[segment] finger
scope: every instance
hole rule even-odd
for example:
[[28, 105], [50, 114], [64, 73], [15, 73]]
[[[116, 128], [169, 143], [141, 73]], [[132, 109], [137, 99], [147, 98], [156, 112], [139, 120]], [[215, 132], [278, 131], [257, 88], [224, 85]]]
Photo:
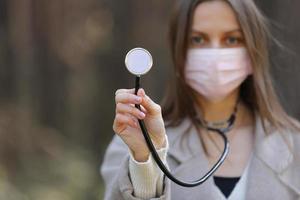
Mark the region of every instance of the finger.
[[141, 104], [147, 111], [150, 115], [156, 115], [161, 113], [161, 109], [160, 105], [156, 104], [150, 97], [146, 95], [144, 90], [143, 89], [139, 89], [137, 95], [141, 97], [142, 97], [142, 101]]
[[142, 102], [142, 98], [136, 95], [128, 93], [119, 93], [115, 96], [115, 100], [116, 104], [120, 103], [131, 104], [140, 104]]
[[[141, 105], [140, 104], [141, 111], [146, 114], [147, 114], [147, 110]], [[134, 107], [135, 107], [135, 104], [126, 104]]]
[[134, 128], [138, 128], [136, 127], [138, 126], [136, 121], [131, 117], [125, 114], [117, 113], [119, 114], [116, 114], [115, 120], [114, 122], [113, 129], [116, 133], [120, 133], [120, 128], [125, 125], [126, 126], [128, 125]]
[[[146, 109], [141, 105], [138, 106], [140, 106], [140, 110], [144, 113], [147, 114], [148, 113]], [[135, 104], [126, 104], [134, 107], [135, 107]], [[138, 107], [138, 109], [139, 109], [139, 108]]]
[[144, 113], [138, 109], [134, 107], [127, 104], [119, 103], [116, 106], [116, 112], [119, 113], [128, 113], [136, 117], [136, 118], [143, 119], [145, 118], [145, 113]]
[[134, 88], [130, 89], [120, 89], [116, 90], [115, 95], [122, 93], [129, 93], [134, 94], [135, 90]]
[[146, 114], [147, 114], [147, 110], [143, 107], [145, 106], [140, 105], [141, 109], [142, 112]]

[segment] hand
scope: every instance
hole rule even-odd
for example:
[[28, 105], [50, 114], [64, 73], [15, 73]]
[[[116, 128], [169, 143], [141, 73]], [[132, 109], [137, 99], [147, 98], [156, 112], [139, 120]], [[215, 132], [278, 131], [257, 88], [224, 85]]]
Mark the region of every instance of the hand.
[[[145, 125], [148, 131], [150, 137], [156, 149], [159, 149], [165, 146], [165, 128], [160, 106], [151, 100], [149, 96], [146, 95], [144, 89], [139, 89], [137, 95], [134, 94], [135, 89], [120, 89], [116, 91], [115, 101], [116, 103], [116, 113], [113, 125], [113, 129], [115, 133], [121, 137], [122, 139], [132, 151], [135, 159], [140, 162], [146, 161], [150, 153], [143, 135], [138, 122], [138, 119], [144, 120]], [[139, 109], [135, 108], [135, 104], [141, 104], [141, 112]]]

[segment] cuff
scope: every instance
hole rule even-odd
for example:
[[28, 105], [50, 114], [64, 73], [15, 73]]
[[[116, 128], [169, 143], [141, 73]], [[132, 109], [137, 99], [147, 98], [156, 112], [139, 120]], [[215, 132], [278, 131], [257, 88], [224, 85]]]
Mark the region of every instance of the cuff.
[[[139, 162], [134, 159], [132, 151], [128, 148], [130, 156], [129, 165], [129, 170], [130, 176], [134, 190], [134, 195], [139, 198], [146, 199], [154, 198], [156, 196], [160, 196], [163, 190], [163, 180], [164, 174], [157, 165], [151, 153], [149, 155], [147, 161], [143, 162]], [[166, 164], [167, 153], [169, 146], [167, 135], [165, 135], [166, 141], [165, 147], [157, 150], [157, 152], [161, 160]]]

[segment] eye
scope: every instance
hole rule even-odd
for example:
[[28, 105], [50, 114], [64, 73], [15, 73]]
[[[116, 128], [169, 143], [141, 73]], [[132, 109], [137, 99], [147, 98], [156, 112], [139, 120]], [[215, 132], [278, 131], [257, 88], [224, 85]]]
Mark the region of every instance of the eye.
[[204, 43], [205, 42], [203, 37], [201, 36], [192, 36], [191, 39], [191, 44], [194, 45], [200, 45]]
[[238, 37], [230, 36], [231, 37], [227, 37], [225, 42], [226, 42], [227, 45], [233, 46], [234, 45], [238, 45], [242, 43], [242, 39]]

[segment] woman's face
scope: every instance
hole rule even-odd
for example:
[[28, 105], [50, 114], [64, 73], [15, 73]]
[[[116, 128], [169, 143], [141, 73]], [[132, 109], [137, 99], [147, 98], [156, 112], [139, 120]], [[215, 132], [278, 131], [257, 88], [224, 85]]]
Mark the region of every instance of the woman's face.
[[239, 24], [234, 12], [228, 3], [224, 1], [215, 1], [207, 1], [199, 4], [196, 8], [194, 13], [192, 26], [191, 31], [191, 35], [189, 39], [189, 48], [229, 48], [244, 47], [244, 38]]

